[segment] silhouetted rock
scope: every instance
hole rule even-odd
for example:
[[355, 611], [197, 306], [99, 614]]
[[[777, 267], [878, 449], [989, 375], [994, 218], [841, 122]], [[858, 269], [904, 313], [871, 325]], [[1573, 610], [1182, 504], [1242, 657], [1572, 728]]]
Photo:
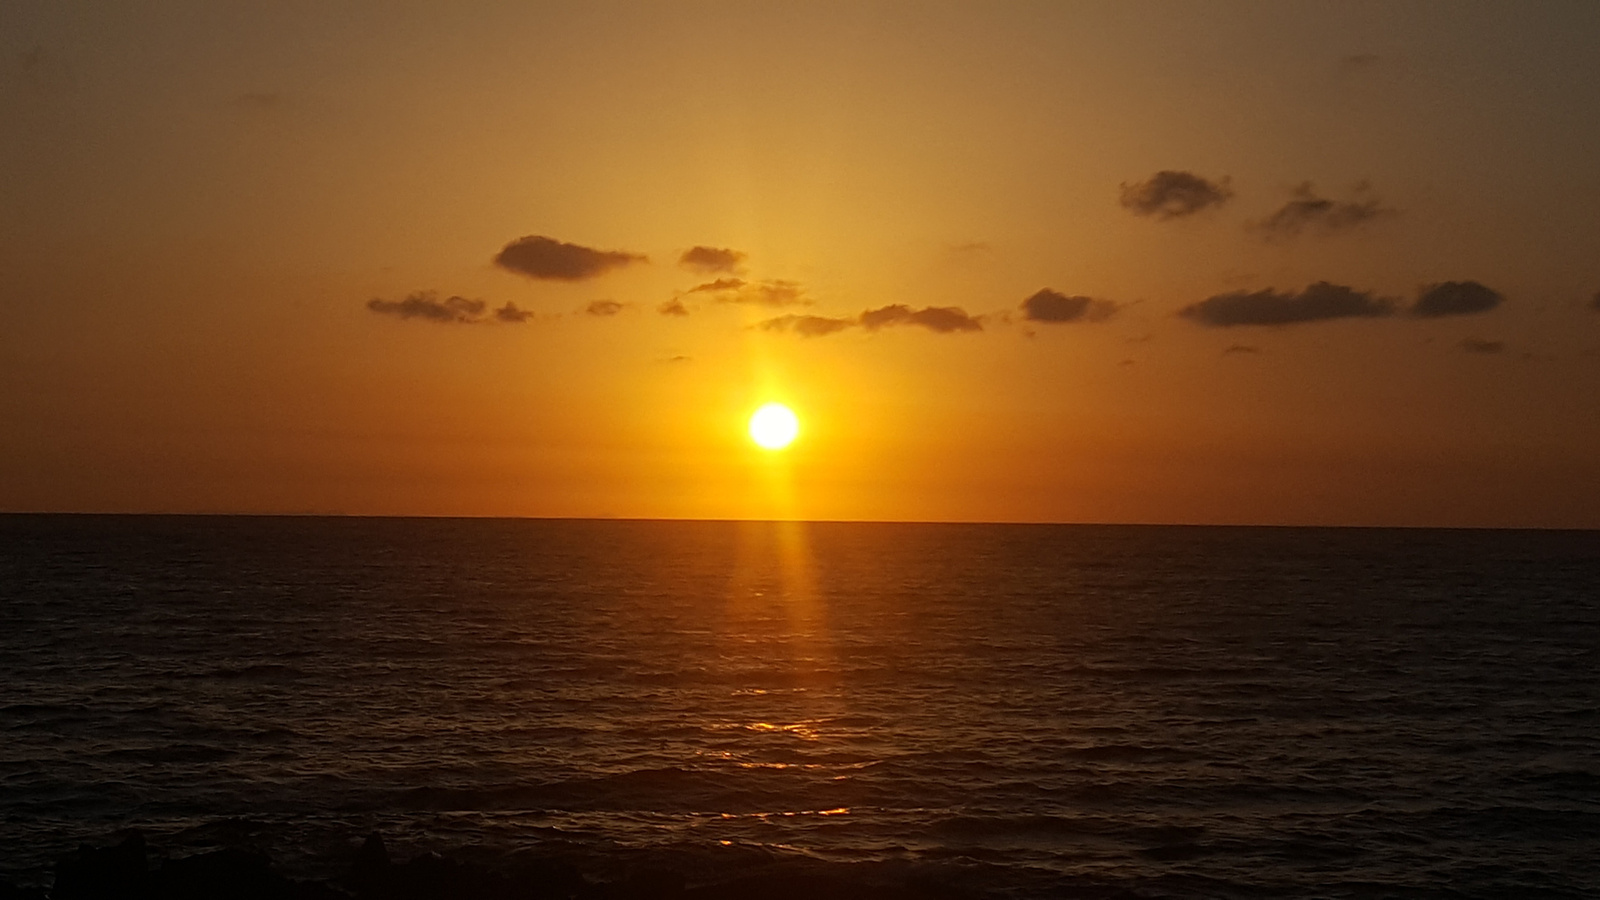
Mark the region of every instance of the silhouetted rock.
[[160, 900], [208, 900], [225, 897], [231, 900], [287, 900], [291, 895], [291, 885], [287, 879], [272, 870], [270, 860], [266, 855], [232, 848], [166, 861], [151, 880], [154, 896]]
[[685, 880], [682, 874], [672, 870], [657, 868], [643, 868], [635, 871], [622, 881], [590, 886], [581, 893], [586, 900], [680, 900], [685, 892]]
[[0, 900], [46, 900], [47, 896], [45, 890], [33, 888], [21, 888], [7, 881], [0, 881]]
[[377, 832], [368, 835], [352, 861], [350, 870], [345, 880], [346, 884], [360, 896], [373, 894], [384, 886], [390, 876], [391, 862], [388, 852], [381, 837]]
[[527, 855], [509, 859], [503, 871], [506, 881], [507, 896], [525, 900], [568, 900], [578, 895], [586, 886], [585, 879], [575, 867], [567, 861]]
[[730, 881], [690, 889], [682, 893], [682, 900], [747, 900], [758, 897], [762, 900], [816, 900], [821, 897], [830, 900], [929, 900], [942, 894], [901, 885], [865, 883], [818, 875], [792, 873], [774, 874], [748, 876]]
[[149, 878], [146, 843], [142, 835], [133, 834], [114, 847], [97, 849], [86, 844], [58, 861], [55, 867], [54, 885], [50, 893], [52, 900], [141, 900], [148, 896]]
[[[644, 865], [616, 882], [591, 883], [568, 861], [544, 857], [533, 851], [498, 858], [490, 865], [470, 863], [428, 852], [403, 861], [392, 860], [381, 836], [372, 833], [352, 856], [347, 874], [334, 882], [295, 882], [273, 869], [270, 859], [260, 852], [231, 848], [166, 860], [152, 871], [144, 839], [137, 834], [110, 848], [83, 847], [56, 863], [56, 885], [48, 900], [752, 900], [968, 900], [948, 884], [882, 882], [791, 870], [766, 869], [714, 884], [689, 887], [681, 871]], [[0, 900], [47, 900], [45, 892], [23, 890], [0, 882]]]

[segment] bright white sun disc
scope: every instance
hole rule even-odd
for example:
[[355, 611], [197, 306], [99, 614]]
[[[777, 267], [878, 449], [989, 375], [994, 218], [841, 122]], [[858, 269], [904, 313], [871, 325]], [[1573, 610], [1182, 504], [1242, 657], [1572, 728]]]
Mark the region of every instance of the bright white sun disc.
[[756, 410], [749, 420], [748, 430], [753, 441], [762, 447], [768, 449], [780, 449], [786, 447], [795, 440], [799, 431], [798, 418], [792, 410], [780, 403], [768, 403]]

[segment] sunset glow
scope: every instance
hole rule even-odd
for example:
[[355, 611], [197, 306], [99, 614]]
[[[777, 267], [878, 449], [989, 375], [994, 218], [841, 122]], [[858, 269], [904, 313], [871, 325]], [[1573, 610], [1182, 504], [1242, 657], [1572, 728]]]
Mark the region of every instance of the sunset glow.
[[374, 4], [307, 8], [220, 1], [202, 6], [25, 3], [0, 16], [1, 268], [14, 301], [0, 347], [0, 510], [759, 519], [773, 514], [764, 483], [779, 455], [750, 453], [749, 412], [776, 395], [804, 412], [804, 435], [779, 456], [795, 518], [845, 520], [1600, 527], [1600, 269], [1592, 246], [1600, 200], [1600, 5], [1060, 3], [954, 4]]

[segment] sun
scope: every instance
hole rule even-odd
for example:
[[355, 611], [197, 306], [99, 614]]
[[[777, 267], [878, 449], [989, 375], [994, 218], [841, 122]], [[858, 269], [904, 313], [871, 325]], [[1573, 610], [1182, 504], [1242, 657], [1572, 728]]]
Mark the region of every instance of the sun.
[[754, 412], [749, 421], [748, 428], [750, 436], [754, 442], [765, 449], [776, 450], [785, 448], [795, 440], [799, 432], [799, 422], [795, 413], [787, 406], [776, 402], [763, 405]]

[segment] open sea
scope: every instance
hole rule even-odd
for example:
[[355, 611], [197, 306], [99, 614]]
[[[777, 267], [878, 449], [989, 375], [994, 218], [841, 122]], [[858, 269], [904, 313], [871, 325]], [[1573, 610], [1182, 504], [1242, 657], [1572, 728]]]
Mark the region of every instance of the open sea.
[[564, 858], [597, 881], [668, 867], [697, 885], [751, 872], [827, 872], [872, 882], [939, 885], [983, 898], [1600, 898], [1600, 532], [897, 524], [0, 515], [0, 878], [48, 887], [51, 862], [83, 841], [100, 845], [139, 828], [157, 852], [178, 855], [226, 845], [264, 849], [283, 870], [320, 878], [346, 864], [361, 836], [378, 830], [398, 856], [432, 850], [487, 863], [532, 851]]

